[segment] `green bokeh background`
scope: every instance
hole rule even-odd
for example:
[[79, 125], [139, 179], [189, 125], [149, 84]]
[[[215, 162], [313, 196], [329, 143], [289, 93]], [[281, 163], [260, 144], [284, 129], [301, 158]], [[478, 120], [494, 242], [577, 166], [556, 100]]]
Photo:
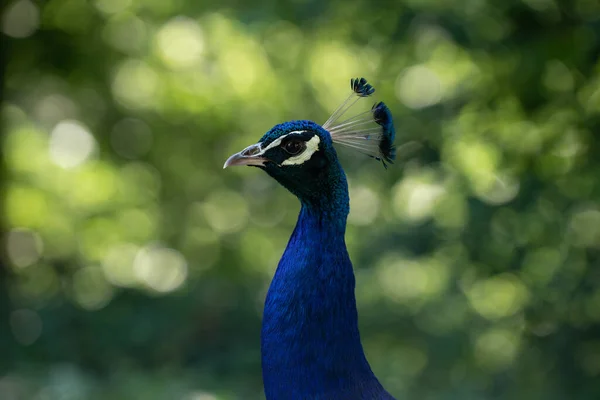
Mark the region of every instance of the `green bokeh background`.
[[259, 170], [248, 168], [221, 170], [227, 156], [257, 141], [273, 124], [292, 119], [323, 121], [347, 95], [350, 77], [365, 76], [377, 89], [374, 100], [385, 100], [395, 116], [399, 143], [419, 144], [400, 148], [400, 161], [386, 171], [381, 165], [350, 150], [338, 150], [350, 180], [351, 204], [347, 240], [357, 277], [357, 297], [363, 343], [373, 369], [390, 392], [401, 399], [600, 399], [600, 3], [596, 0], [483, 0], [319, 1], [10, 0], [2, 6], [2, 242], [0, 273], [0, 400], [149, 399], [213, 400], [262, 398], [259, 339], [263, 298], [298, 214], [298, 201]]

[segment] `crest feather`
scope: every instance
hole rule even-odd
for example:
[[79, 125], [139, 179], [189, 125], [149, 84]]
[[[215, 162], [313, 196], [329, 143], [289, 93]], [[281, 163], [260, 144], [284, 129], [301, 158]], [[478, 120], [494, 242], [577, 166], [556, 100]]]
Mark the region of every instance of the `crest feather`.
[[359, 95], [361, 97], [365, 97], [369, 96], [375, 92], [375, 89], [369, 84], [365, 78], [358, 78], [354, 79], [355, 78], [351, 79], [351, 87], [355, 93]]
[[396, 150], [394, 146], [395, 132], [392, 116], [388, 107], [382, 102], [376, 103], [372, 109], [341, 121], [340, 119], [359, 99], [372, 95], [376, 90], [363, 78], [357, 78], [350, 81], [353, 93], [338, 107], [327, 121], [323, 124], [323, 128], [329, 132], [334, 143], [355, 149], [362, 153], [381, 161], [387, 169], [387, 163], [393, 163], [396, 155]]

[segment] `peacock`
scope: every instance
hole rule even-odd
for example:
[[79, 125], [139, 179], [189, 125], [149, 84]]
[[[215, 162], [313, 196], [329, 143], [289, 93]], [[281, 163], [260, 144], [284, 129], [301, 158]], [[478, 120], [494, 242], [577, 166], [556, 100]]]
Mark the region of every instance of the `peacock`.
[[350, 80], [352, 92], [323, 125], [307, 120], [295, 120], [276, 125], [256, 143], [233, 155], [225, 162], [224, 167], [246, 165], [260, 168], [300, 199], [301, 207], [296, 225], [274, 275], [265, 300], [261, 337], [261, 352], [264, 389], [267, 400], [316, 400], [393, 399], [376, 378], [365, 356], [360, 339], [355, 294], [355, 277], [344, 239], [349, 206], [349, 196], [346, 176], [339, 162], [333, 143], [350, 147], [382, 162], [385, 167], [394, 161], [396, 151], [393, 144], [395, 133], [391, 112], [383, 102], [376, 103], [371, 109], [348, 118], [341, 119], [358, 100], [371, 96], [375, 90], [363, 77]]

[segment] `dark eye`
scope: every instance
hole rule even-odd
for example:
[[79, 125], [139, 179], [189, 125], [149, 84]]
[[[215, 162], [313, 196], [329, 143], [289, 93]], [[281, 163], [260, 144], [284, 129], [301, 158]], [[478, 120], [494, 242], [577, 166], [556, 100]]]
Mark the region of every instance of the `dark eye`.
[[306, 145], [304, 141], [298, 140], [291, 140], [286, 142], [283, 146], [284, 150], [291, 155], [296, 155], [302, 152], [306, 147]]

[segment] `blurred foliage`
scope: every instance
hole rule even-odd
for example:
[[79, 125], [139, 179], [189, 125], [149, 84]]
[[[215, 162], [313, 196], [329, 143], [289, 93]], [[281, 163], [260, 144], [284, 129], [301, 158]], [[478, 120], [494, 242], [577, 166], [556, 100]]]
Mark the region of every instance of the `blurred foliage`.
[[251, 168], [221, 171], [225, 157], [254, 142], [273, 125], [284, 120], [306, 118], [322, 122], [346, 95], [350, 77], [367, 76], [394, 113], [401, 143], [418, 140], [422, 147], [388, 170], [356, 153], [339, 150], [350, 180], [352, 208], [346, 240], [356, 269], [361, 331], [368, 358], [384, 385], [400, 399], [600, 399], [600, 140], [600, 3], [596, 0], [482, 0], [318, 1], [8, 0], [1, 13], [3, 75], [2, 262], [0, 266], [0, 399], [261, 399], [259, 334], [263, 297], [296, 219], [298, 202], [261, 172]]

